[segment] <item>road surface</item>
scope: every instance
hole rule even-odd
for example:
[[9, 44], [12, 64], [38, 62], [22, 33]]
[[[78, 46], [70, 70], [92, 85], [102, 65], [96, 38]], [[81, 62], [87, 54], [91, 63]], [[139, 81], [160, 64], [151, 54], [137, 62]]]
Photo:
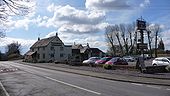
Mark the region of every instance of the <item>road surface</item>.
[[170, 96], [170, 87], [166, 86], [147, 85], [143, 84], [131, 83], [125, 82], [121, 82], [108, 80], [85, 76], [69, 73], [52, 70], [41, 68], [25, 65], [24, 65], [17, 63], [7, 61], [5, 62], [0, 62], [0, 80], [5, 88], [9, 96]]

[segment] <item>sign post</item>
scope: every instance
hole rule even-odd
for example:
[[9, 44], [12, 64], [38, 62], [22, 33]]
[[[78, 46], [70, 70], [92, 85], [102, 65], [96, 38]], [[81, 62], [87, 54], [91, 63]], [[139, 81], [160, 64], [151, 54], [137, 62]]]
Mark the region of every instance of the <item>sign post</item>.
[[143, 58], [138, 58], [138, 60], [136, 66], [140, 66], [141, 70], [141, 72], [147, 71], [146, 70], [144, 62], [144, 48], [145, 49], [147, 49], [148, 45], [147, 47], [147, 43], [144, 43], [144, 30], [146, 30], [146, 22], [143, 18], [142, 20], [142, 16], [139, 20], [138, 18], [136, 22], [137, 24], [137, 30], [140, 34], [140, 43], [137, 44], [137, 48], [140, 49], [140, 50], [142, 54], [142, 56]]

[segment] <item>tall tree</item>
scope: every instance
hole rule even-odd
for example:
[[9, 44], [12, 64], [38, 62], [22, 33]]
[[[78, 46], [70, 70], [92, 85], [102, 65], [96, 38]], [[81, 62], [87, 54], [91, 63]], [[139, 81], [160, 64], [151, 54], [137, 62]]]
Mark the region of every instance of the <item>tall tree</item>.
[[120, 34], [120, 30], [119, 25], [115, 25], [114, 27], [114, 31], [113, 31], [115, 36], [116, 36], [119, 46], [121, 53], [121, 55], [124, 55], [124, 49], [121, 42]]
[[131, 23], [133, 24], [128, 24], [127, 27], [127, 31], [129, 35], [130, 43], [128, 49], [129, 49], [128, 53], [131, 54], [133, 53], [134, 49], [135, 42], [136, 44], [137, 42], [136, 41], [137, 37], [137, 33], [135, 29], [136, 25], [135, 23]]
[[135, 30], [135, 24], [127, 24], [129, 25], [123, 24], [118, 25], [110, 26], [106, 27], [105, 35], [106, 33], [106, 38], [109, 42], [110, 45], [114, 46], [114, 48], [111, 49], [113, 50], [109, 50], [114, 52], [114, 53], [119, 51], [115, 49], [119, 49], [115, 47], [117, 47], [118, 46], [116, 46], [118, 42], [118, 44], [120, 53], [122, 54], [120, 55], [125, 55], [125, 54], [127, 55], [131, 53], [132, 53], [135, 43], [136, 35], [137, 37]]
[[107, 26], [105, 29], [105, 34], [107, 43], [109, 48], [108, 53], [112, 55], [115, 55], [116, 52], [114, 43], [114, 39], [113, 28], [115, 27], [111, 26]]
[[124, 24], [120, 24], [119, 27], [121, 35], [122, 40], [123, 38], [123, 42], [124, 44], [123, 43], [125, 50], [125, 54], [128, 54], [128, 39], [127, 34], [126, 25]]
[[158, 44], [158, 49], [164, 51], [165, 49], [164, 44], [162, 38], [161, 39]]
[[154, 49], [155, 57], [157, 57], [157, 51], [158, 47], [157, 49], [158, 45], [158, 36], [160, 31], [161, 33], [161, 29], [159, 24], [155, 24], [151, 26], [150, 27], [150, 28], [152, 32], [154, 35], [155, 41], [154, 46], [156, 47], [154, 48], [155, 50]]
[[15, 43], [8, 44], [6, 48], [6, 53], [8, 56], [12, 54], [16, 54], [20, 55], [21, 51], [21, 44], [17, 43], [19, 42], [13, 42]]

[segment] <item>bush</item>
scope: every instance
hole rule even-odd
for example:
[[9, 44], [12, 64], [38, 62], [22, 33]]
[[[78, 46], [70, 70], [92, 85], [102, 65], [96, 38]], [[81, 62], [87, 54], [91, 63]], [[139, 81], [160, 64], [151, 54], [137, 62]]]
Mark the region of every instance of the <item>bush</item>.
[[113, 67], [113, 65], [109, 64], [104, 64], [103, 67], [105, 69], [112, 69]]
[[18, 54], [11, 54], [9, 55], [8, 56], [8, 60], [12, 60], [19, 59], [21, 56]]

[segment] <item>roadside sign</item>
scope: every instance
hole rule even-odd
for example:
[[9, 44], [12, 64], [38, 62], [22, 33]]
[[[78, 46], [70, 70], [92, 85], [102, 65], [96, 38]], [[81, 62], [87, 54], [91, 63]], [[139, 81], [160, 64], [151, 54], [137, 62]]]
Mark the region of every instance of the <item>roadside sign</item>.
[[148, 44], [147, 43], [143, 43], [142, 45], [142, 43], [138, 43], [137, 46], [138, 49], [148, 49]]

